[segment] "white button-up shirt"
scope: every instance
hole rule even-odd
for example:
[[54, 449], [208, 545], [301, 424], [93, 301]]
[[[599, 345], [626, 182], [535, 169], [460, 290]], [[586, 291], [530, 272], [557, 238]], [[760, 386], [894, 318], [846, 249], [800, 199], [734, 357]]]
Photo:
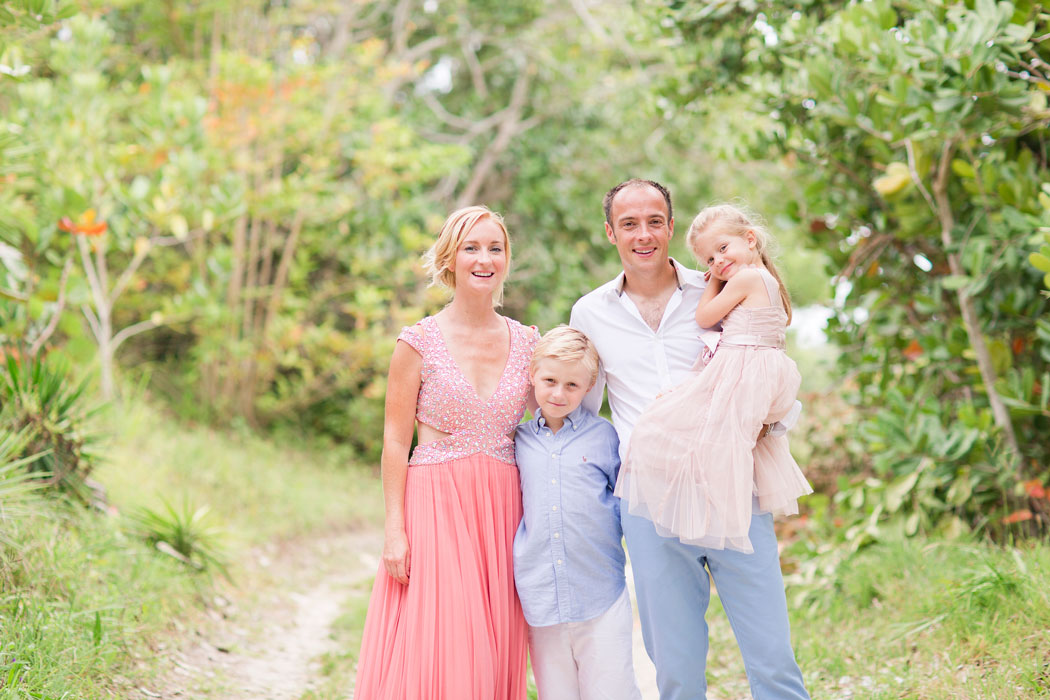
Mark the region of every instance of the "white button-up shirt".
[[671, 259], [679, 282], [666, 306], [658, 328], [654, 331], [643, 319], [636, 306], [623, 289], [625, 278], [624, 273], [579, 299], [572, 308], [570, 325], [586, 334], [596, 346], [601, 361], [598, 380], [582, 404], [596, 414], [601, 407], [603, 392], [608, 388], [612, 420], [620, 440], [620, 458], [624, 458], [632, 429], [640, 414], [657, 395], [674, 387], [686, 380], [701, 350], [700, 329], [695, 320], [695, 312], [706, 284], [702, 272], [688, 268]]

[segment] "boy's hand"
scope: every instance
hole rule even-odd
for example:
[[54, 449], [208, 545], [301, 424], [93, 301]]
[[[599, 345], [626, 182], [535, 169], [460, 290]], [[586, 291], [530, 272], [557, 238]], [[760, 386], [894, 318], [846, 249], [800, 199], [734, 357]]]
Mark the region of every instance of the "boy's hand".
[[382, 558], [385, 570], [389, 575], [400, 583], [409, 584], [410, 562], [410, 550], [407, 535], [403, 530], [391, 533], [388, 532], [385, 538]]

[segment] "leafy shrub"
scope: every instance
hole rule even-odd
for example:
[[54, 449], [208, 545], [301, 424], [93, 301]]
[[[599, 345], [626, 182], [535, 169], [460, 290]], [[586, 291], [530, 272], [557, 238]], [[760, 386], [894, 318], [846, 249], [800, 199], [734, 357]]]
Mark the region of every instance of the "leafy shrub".
[[52, 367], [45, 361], [35, 358], [19, 360], [15, 353], [7, 353], [6, 371], [0, 371], [0, 431], [24, 436], [19, 458], [37, 455], [36, 459], [23, 462], [31, 472], [38, 474], [42, 482], [56, 487], [87, 503], [92, 501], [92, 490], [89, 485], [88, 476], [100, 458], [92, 449], [98, 438], [86, 425], [93, 411], [85, 407], [85, 382], [73, 384], [66, 368], [61, 365]]

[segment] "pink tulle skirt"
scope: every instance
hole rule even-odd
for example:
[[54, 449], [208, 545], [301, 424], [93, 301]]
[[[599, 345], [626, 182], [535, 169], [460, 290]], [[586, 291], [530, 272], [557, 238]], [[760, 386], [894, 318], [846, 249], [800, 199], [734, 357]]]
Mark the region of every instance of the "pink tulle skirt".
[[405, 514], [411, 561], [410, 583], [404, 586], [388, 576], [381, 565], [375, 581], [366, 620], [354, 696], [356, 700], [524, 700], [526, 692], [527, 628], [513, 582], [512, 542], [522, 514], [518, 469], [482, 454], [438, 464], [409, 466], [406, 485]]
[[813, 491], [789, 451], [786, 436], [757, 438], [763, 426], [785, 416], [794, 403], [800, 380], [795, 363], [780, 349], [753, 346], [720, 346], [709, 365], [682, 385], [654, 400], [636, 422], [615, 493], [624, 499], [628, 512], [650, 519], [660, 535], [677, 537], [684, 543], [715, 549], [731, 549], [749, 553], [754, 551], [748, 536], [756, 495], [761, 510], [775, 513], [798, 514], [797, 498]]

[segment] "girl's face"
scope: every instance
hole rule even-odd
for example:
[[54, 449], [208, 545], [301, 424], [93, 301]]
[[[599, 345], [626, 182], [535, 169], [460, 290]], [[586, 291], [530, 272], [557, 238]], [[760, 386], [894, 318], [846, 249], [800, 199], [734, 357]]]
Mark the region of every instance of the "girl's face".
[[467, 233], [457, 250], [454, 267], [456, 293], [494, 294], [498, 291], [506, 273], [508, 260], [506, 250], [506, 241], [502, 230], [492, 219], [484, 218], [477, 222]]
[[726, 281], [744, 267], [760, 264], [761, 258], [757, 250], [757, 237], [753, 230], [747, 230], [741, 234], [717, 231], [702, 234], [694, 241], [694, 252], [701, 263], [707, 266], [713, 276], [719, 280]]

